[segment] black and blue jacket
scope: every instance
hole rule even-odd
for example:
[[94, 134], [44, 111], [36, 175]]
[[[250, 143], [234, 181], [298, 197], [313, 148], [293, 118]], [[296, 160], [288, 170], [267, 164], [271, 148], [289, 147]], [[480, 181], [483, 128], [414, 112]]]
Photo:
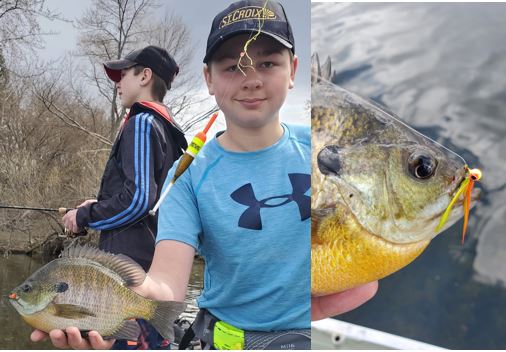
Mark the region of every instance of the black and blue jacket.
[[105, 168], [96, 202], [85, 207], [77, 208], [77, 224], [81, 227], [87, 227], [101, 231], [99, 247], [109, 252], [125, 254], [140, 264], [144, 269], [148, 270], [153, 257], [157, 228], [157, 216], [145, 216], [158, 200], [167, 174], [174, 161], [178, 159], [188, 146], [183, 132], [171, 117], [165, 106], [150, 102], [138, 102], [133, 105], [121, 128], [112, 149]]

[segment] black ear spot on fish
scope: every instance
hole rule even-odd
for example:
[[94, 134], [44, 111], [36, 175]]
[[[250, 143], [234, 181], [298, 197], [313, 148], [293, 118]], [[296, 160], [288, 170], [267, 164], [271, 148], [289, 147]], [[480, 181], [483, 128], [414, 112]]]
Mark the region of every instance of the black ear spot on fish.
[[339, 147], [335, 145], [326, 146], [318, 153], [317, 160], [318, 167], [324, 175], [339, 175], [341, 166], [339, 155]]
[[32, 286], [29, 284], [25, 284], [21, 287], [21, 291], [25, 293], [28, 293], [32, 291]]
[[60, 282], [55, 285], [57, 294], [58, 293], [62, 293], [68, 290], [68, 284], [64, 282]]
[[414, 152], [408, 159], [408, 168], [411, 175], [417, 179], [423, 180], [432, 177], [435, 173], [437, 166], [437, 160], [432, 156], [424, 153]]

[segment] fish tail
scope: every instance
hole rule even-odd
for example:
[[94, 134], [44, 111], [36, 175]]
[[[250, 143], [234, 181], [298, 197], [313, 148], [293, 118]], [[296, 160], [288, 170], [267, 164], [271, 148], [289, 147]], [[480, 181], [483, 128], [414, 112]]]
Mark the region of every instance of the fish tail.
[[148, 320], [158, 332], [161, 335], [166, 339], [173, 341], [174, 337], [173, 323], [185, 309], [186, 304], [182, 302], [168, 301], [155, 301], [155, 306], [154, 311], [152, 317]]

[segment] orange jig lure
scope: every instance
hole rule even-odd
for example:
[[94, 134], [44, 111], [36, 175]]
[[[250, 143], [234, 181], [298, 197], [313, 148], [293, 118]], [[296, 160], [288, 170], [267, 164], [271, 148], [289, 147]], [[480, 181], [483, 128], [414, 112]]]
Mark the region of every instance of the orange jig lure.
[[436, 229], [437, 233], [441, 230], [448, 218], [453, 207], [460, 195], [464, 193], [464, 220], [462, 236], [461, 243], [464, 243], [465, 236], [467, 228], [470, 209], [471, 195], [475, 182], [480, 180], [482, 176], [481, 170], [477, 169], [469, 169], [466, 165], [466, 170], [468, 174], [466, 178], [462, 183], [449, 205], [442, 216], [440, 221]]

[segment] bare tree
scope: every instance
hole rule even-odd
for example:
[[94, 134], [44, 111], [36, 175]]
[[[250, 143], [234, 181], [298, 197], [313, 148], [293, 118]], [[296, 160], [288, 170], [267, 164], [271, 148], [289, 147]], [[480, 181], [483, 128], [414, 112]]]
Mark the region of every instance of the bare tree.
[[19, 55], [24, 50], [32, 50], [43, 47], [42, 36], [46, 34], [53, 34], [55, 33], [41, 31], [39, 20], [42, 17], [51, 20], [64, 20], [61, 16], [48, 8], [45, 4], [46, 0], [0, 0], [0, 50], [3, 51], [4, 58], [13, 55]]
[[164, 48], [174, 57], [180, 68], [180, 73], [175, 79], [171, 89], [165, 99], [165, 103], [170, 106], [174, 115], [180, 114], [191, 106], [200, 102], [193, 91], [200, 86], [200, 73], [187, 70], [194, 52], [191, 42], [190, 30], [179, 17], [168, 11], [161, 17], [154, 11], [161, 6], [154, 0], [133, 1], [129, 0], [95, 0], [92, 6], [78, 22], [79, 27], [82, 31], [79, 43], [80, 56], [85, 58], [91, 68], [83, 72], [85, 79], [96, 87], [98, 93], [110, 107], [110, 127], [108, 139], [112, 140], [125, 111], [117, 101], [117, 92], [114, 84], [105, 76], [102, 62], [123, 57], [131, 51], [149, 45], [156, 45]]
[[113, 139], [115, 132], [125, 111], [116, 105], [117, 91], [113, 84], [104, 76], [102, 64], [106, 60], [119, 59], [132, 50], [143, 36], [143, 30], [142, 22], [157, 5], [151, 0], [95, 0], [91, 8], [87, 10], [82, 18], [77, 22], [82, 31], [79, 42], [80, 53], [88, 59], [92, 67], [89, 73], [84, 73], [85, 77], [96, 85], [99, 93], [110, 105], [110, 124], [109, 139]]
[[190, 45], [191, 39], [190, 30], [183, 22], [181, 18], [177, 16], [172, 12], [166, 11], [164, 15], [160, 20], [147, 22], [146, 30], [143, 31], [144, 35], [143, 42], [147, 45], [156, 45], [164, 48], [174, 57], [180, 68], [180, 72], [174, 81], [171, 89], [165, 99], [165, 103], [172, 107], [173, 114], [177, 116], [192, 105], [202, 102], [196, 98], [195, 90], [199, 85], [202, 79], [200, 72], [196, 72], [186, 69], [190, 64], [191, 60], [194, 55], [194, 47]]

